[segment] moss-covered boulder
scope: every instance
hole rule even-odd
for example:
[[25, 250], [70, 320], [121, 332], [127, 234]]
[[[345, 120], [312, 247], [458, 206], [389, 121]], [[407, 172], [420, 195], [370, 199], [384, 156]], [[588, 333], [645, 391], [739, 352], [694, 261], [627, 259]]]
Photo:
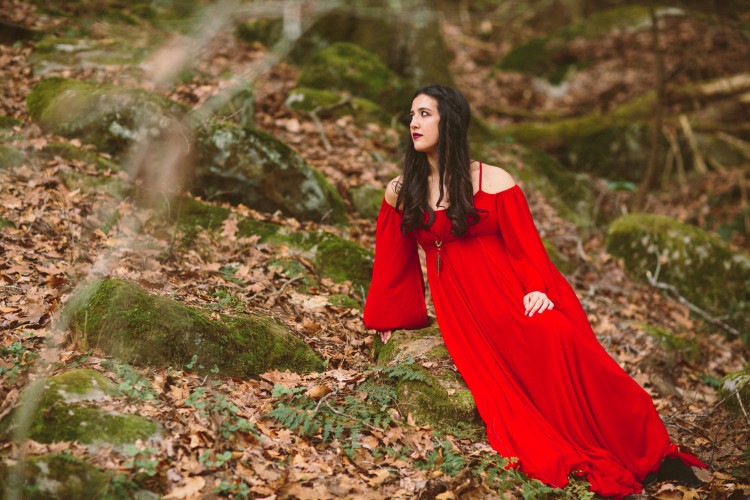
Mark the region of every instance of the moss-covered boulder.
[[[117, 394], [116, 386], [99, 372], [87, 369], [76, 369], [51, 377], [36, 381], [24, 391], [21, 397], [21, 406], [1, 424], [3, 431], [8, 437], [17, 438], [16, 432], [28, 425], [28, 434], [24, 436], [43, 443], [66, 441], [75, 441], [96, 447], [111, 445], [118, 447], [141, 440], [145, 441], [158, 436], [161, 428], [159, 424], [138, 415], [124, 414], [103, 410], [98, 407], [103, 399]], [[26, 415], [27, 406], [36, 410], [30, 415]], [[31, 422], [19, 421], [26, 418]]]
[[455, 368], [437, 326], [433, 326], [417, 330], [396, 330], [385, 345], [377, 335], [372, 348], [376, 363], [384, 365], [406, 363], [411, 360], [431, 362], [432, 368], [426, 369], [414, 363], [413, 368], [420, 374], [419, 379], [403, 379], [398, 383], [397, 390], [399, 406], [405, 413], [411, 413], [416, 422], [435, 426], [444, 429], [448, 426], [481, 426], [482, 422], [470, 391]]
[[[576, 38], [596, 39], [617, 28], [633, 28], [648, 29], [649, 13], [645, 6], [624, 6], [597, 12], [588, 17], [574, 22], [569, 25], [546, 36], [533, 38], [509, 51], [497, 65], [497, 69], [516, 71], [543, 77], [554, 83], [562, 81], [568, 73], [591, 64], [593, 61], [580, 54], [570, 50], [568, 44]], [[667, 13], [659, 11], [659, 15]]]
[[5, 169], [12, 167], [21, 166], [27, 159], [25, 154], [21, 151], [11, 146], [0, 144], [0, 168]]
[[346, 210], [342, 198], [331, 184], [293, 149], [267, 133], [250, 127], [243, 127], [232, 123], [215, 121], [198, 134], [194, 189], [202, 194], [234, 203], [241, 203], [256, 209], [271, 212], [278, 210], [300, 219], [339, 223], [346, 223]]
[[646, 214], [632, 214], [617, 219], [611, 223], [607, 233], [606, 246], [609, 253], [622, 259], [632, 276], [641, 281], [646, 281], [647, 272], [656, 273], [657, 263], [661, 258], [659, 281], [675, 286], [679, 293], [700, 307], [728, 315], [729, 321], [741, 331], [746, 332], [750, 309], [750, 259], [746, 256], [732, 251], [722, 241], [698, 228], [680, 222], [671, 218]]
[[259, 42], [268, 47], [272, 46], [282, 39], [283, 35], [283, 19], [279, 18], [263, 18], [259, 19], [253, 19], [240, 24], [235, 31], [237, 37], [249, 43], [254, 43]]
[[[354, 2], [341, 3], [315, 20], [294, 43], [289, 59], [295, 64], [301, 66], [317, 51], [337, 42], [351, 42], [373, 52], [393, 71], [418, 86], [436, 83], [454, 85], [449, 65], [452, 56], [444, 44], [437, 14], [429, 0], [402, 0], [396, 3], [385, 3], [380, 0], [367, 0]], [[237, 31], [239, 37], [251, 43], [258, 41], [269, 47], [283, 38], [283, 20], [279, 18], [252, 20], [240, 26]]]
[[105, 471], [93, 466], [74, 456], [65, 454], [55, 454], [26, 458], [12, 465], [0, 465], [0, 485], [5, 498], [21, 498], [31, 500], [72, 500], [102, 498], [134, 498], [140, 500], [154, 500], [160, 496], [147, 490], [138, 489], [127, 481], [118, 481], [113, 471]]
[[290, 370], [303, 373], [323, 370], [323, 361], [319, 355], [303, 342], [296, 338], [283, 323], [269, 316], [256, 313], [241, 317], [221, 315], [216, 320], [216, 313], [186, 306], [170, 298], [151, 294], [132, 282], [119, 279], [102, 279], [93, 282], [71, 299], [65, 306], [64, 317], [71, 336], [81, 345], [101, 348], [107, 353], [128, 363], [146, 366], [167, 366], [184, 367], [196, 356], [195, 369], [207, 373], [216, 366], [220, 375], [248, 379], [271, 369]]
[[361, 186], [350, 189], [349, 193], [351, 198], [352, 204], [357, 212], [363, 217], [368, 218], [375, 218], [378, 214], [384, 197], [385, 191], [383, 188], [371, 186]]
[[746, 365], [743, 370], [731, 373], [724, 377], [719, 388], [719, 394], [727, 407], [739, 416], [744, 415], [743, 408], [746, 412], [750, 407], [750, 365]]
[[308, 87], [317, 89], [347, 91], [356, 96], [380, 103], [384, 108], [393, 113], [407, 111], [416, 87], [389, 69], [378, 56], [359, 46], [348, 42], [336, 42], [330, 46], [314, 53], [304, 66], [296, 83], [297, 87]]
[[[372, 272], [374, 253], [336, 235], [325, 231], [308, 231], [296, 230], [280, 225], [255, 220], [234, 214], [237, 219], [238, 237], [260, 236], [258, 242], [287, 247], [291, 254], [299, 254], [312, 263], [318, 277], [331, 279], [336, 282], [351, 281], [357, 292], [368, 290]], [[198, 228], [213, 230], [220, 230], [223, 222], [232, 214], [228, 209], [207, 204], [194, 199], [183, 198], [175, 203], [170, 204], [170, 209], [166, 217], [177, 222], [178, 226], [184, 233], [188, 242]]]
[[191, 120], [185, 117], [185, 109], [177, 103], [143, 90], [58, 78], [47, 78], [37, 84], [27, 98], [27, 105], [31, 116], [45, 131], [96, 145], [99, 150], [114, 155], [116, 159], [123, 156], [135, 146], [144, 154], [141, 159], [157, 167], [163, 155], [174, 153], [164, 144], [172, 144], [176, 133], [180, 135], [177, 143], [192, 142], [191, 152], [197, 160], [192, 185], [197, 192], [214, 195], [216, 199], [243, 204], [250, 207], [271, 212], [279, 210], [293, 217], [341, 223], [346, 221], [344, 203], [339, 194], [321, 174], [306, 163], [294, 150], [265, 132], [228, 122], [214, 121], [201, 125], [195, 139], [185, 127]]
[[[358, 124], [363, 125], [374, 122], [389, 125], [390, 115], [379, 106], [370, 100], [358, 97], [346, 97], [344, 93], [338, 93], [326, 90], [301, 87], [294, 89], [289, 93], [285, 102], [286, 106], [294, 110], [308, 113], [316, 109], [319, 118], [339, 118], [345, 116], [352, 116]], [[339, 106], [342, 102], [346, 103]]]
[[[652, 140], [650, 121], [655, 100], [654, 93], [647, 93], [619, 106], [608, 113], [593, 112], [583, 116], [546, 123], [523, 123], [501, 129], [498, 133], [511, 138], [521, 144], [545, 151], [561, 158], [570, 169], [579, 172], [584, 172], [615, 180], [640, 181], [643, 176]], [[665, 140], [659, 158], [662, 163], [667, 150]]]
[[140, 89], [133, 89], [104, 84], [54, 77], [41, 80], [28, 95], [26, 101], [31, 118], [46, 132], [80, 140], [85, 143], [96, 145], [99, 150], [117, 157], [125, 153], [132, 145], [163, 140], [167, 131], [181, 129], [181, 118], [185, 111], [183, 107], [175, 102]]

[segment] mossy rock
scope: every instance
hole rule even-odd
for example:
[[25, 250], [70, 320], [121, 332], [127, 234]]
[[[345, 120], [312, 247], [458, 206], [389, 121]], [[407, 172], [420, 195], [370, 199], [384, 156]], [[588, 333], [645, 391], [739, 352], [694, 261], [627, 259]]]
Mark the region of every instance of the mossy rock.
[[403, 412], [412, 414], [416, 422], [423, 424], [429, 424], [437, 428], [469, 426], [481, 429], [482, 421], [471, 393], [462, 378], [452, 367], [452, 362], [437, 325], [417, 330], [396, 330], [385, 345], [376, 335], [373, 345], [374, 358], [379, 365], [408, 363], [410, 359], [436, 361], [439, 367], [428, 370], [415, 364], [412, 369], [417, 371], [424, 380], [400, 380], [397, 387], [398, 400], [399, 406]]
[[184, 367], [197, 355], [197, 369], [203, 374], [217, 366], [219, 375], [245, 379], [254, 377], [271, 369], [288, 370], [303, 373], [322, 370], [324, 364], [319, 355], [302, 341], [296, 338], [282, 322], [266, 315], [256, 313], [240, 317], [220, 315], [219, 319], [211, 319], [212, 312], [186, 306], [170, 298], [151, 294], [132, 282], [119, 279], [100, 279], [90, 284], [66, 303], [64, 314], [71, 337], [78, 339], [79, 345], [96, 346], [127, 363], [145, 366], [165, 366]]
[[331, 235], [318, 244], [315, 253], [315, 269], [320, 275], [329, 277], [338, 282], [350, 280], [356, 291], [363, 291], [365, 296], [371, 280], [374, 255], [372, 251], [365, 249], [353, 242]]
[[[654, 93], [647, 93], [623, 104], [606, 114], [595, 112], [579, 117], [547, 123], [523, 123], [501, 129], [498, 134], [510, 137], [518, 143], [551, 153], [563, 159], [569, 168], [577, 172], [584, 172], [609, 179], [639, 182], [642, 178], [652, 141], [651, 127], [649, 123], [654, 103]], [[665, 141], [661, 150], [661, 163], [666, 155], [667, 149]]]
[[[743, 405], [746, 412], [750, 405], [750, 365], [746, 365], [743, 370], [731, 373], [724, 377], [719, 388], [719, 395], [726, 406], [740, 417], [744, 416]], [[743, 404], [741, 406], [738, 400], [738, 396], [734, 394], [736, 391]]]
[[606, 248], [609, 253], [623, 260], [632, 277], [640, 281], [646, 281], [646, 272], [655, 273], [659, 258], [663, 258], [659, 276], [659, 281], [675, 286], [678, 292], [690, 301], [702, 308], [728, 315], [730, 323], [734, 325], [742, 332], [748, 332], [747, 323], [750, 316], [750, 259], [746, 256], [732, 251], [719, 239], [696, 227], [685, 224], [671, 218], [646, 214], [631, 214], [617, 219], [611, 223], [606, 236]]
[[330, 46], [314, 53], [304, 66], [296, 83], [296, 87], [307, 87], [318, 89], [346, 91], [356, 96], [380, 103], [388, 111], [394, 113], [407, 111], [416, 87], [400, 77], [388, 68], [378, 56], [359, 46], [348, 42], [336, 42]]
[[26, 458], [12, 466], [8, 465], [0, 465], [0, 485], [7, 498], [14, 498], [14, 493], [18, 494], [18, 498], [30, 500], [72, 500], [102, 498], [133, 498], [139, 500], [155, 500], [160, 496], [146, 490], [138, 489], [131, 484], [126, 486], [127, 482], [118, 481], [113, 472], [99, 469], [74, 456], [65, 454], [48, 455]]
[[287, 278], [295, 278], [300, 277], [301, 288], [303, 292], [310, 288], [317, 288], [320, 284], [315, 278], [300, 262], [300, 261], [291, 257], [282, 257], [273, 260], [268, 264], [269, 268], [275, 268], [277, 272]]
[[135, 40], [133, 35], [124, 30], [118, 30], [116, 37], [107, 37], [103, 39], [87, 38], [87, 34], [81, 33], [77, 36], [58, 37], [51, 35], [46, 36], [37, 43], [35, 51], [31, 54], [30, 61], [34, 69], [34, 73], [40, 76], [44, 76], [52, 72], [58, 72], [78, 68], [90, 69], [95, 68], [107, 69], [116, 67], [121, 71], [130, 73], [134, 75], [142, 75], [144, 70], [138, 67], [152, 47], [157, 44], [158, 40], [151, 40], [153, 44], [146, 43], [144, 39], [147, 35], [143, 35]]
[[11, 117], [3, 115], [0, 115], [0, 130], [9, 129], [19, 126], [23, 123], [21, 120]]
[[385, 189], [379, 187], [367, 186], [360, 186], [349, 189], [349, 192], [354, 208], [362, 217], [369, 218], [377, 218], [385, 193]]
[[[353, 116], [356, 122], [361, 125], [375, 122], [387, 125], [392, 117], [380, 107], [370, 100], [358, 97], [350, 97], [348, 103], [329, 111], [317, 113], [320, 118], [339, 118], [345, 116]], [[292, 90], [288, 95], [284, 105], [296, 111], [306, 112], [340, 103], [345, 99], [344, 95], [327, 90], [300, 87]]]
[[283, 36], [283, 19], [279, 18], [267, 18], [265, 19], [256, 19], [245, 22], [239, 25], [235, 31], [237, 37], [246, 42], [251, 43], [259, 42], [268, 47], [270, 47], [277, 43]]
[[123, 154], [134, 144], [143, 144], [164, 139], [168, 130], [178, 130], [181, 126], [180, 119], [185, 111], [181, 105], [141, 89], [132, 89], [110, 85], [54, 77], [41, 80], [27, 96], [26, 103], [31, 117], [45, 132], [79, 139], [84, 143], [95, 145], [99, 150], [117, 157]]
[[569, 259], [566, 255], [562, 253], [554, 243], [545, 238], [541, 239], [550, 259], [557, 269], [564, 274], [572, 274], [576, 268], [576, 264]]
[[589, 65], [592, 61], [578, 58], [568, 50], [567, 44], [575, 38], [595, 39], [605, 35], [616, 28], [643, 28], [649, 26], [644, 23], [650, 20], [647, 7], [640, 6], [625, 6], [598, 12], [586, 18], [575, 22], [547, 36], [533, 38], [509, 51], [497, 65], [497, 69], [516, 71], [546, 78], [553, 83], [559, 83], [571, 72]]
[[242, 203], [249, 207], [269, 212], [280, 210], [286, 214], [300, 219], [339, 223], [347, 222], [345, 205], [340, 195], [320, 173], [309, 165], [295, 150], [266, 132], [226, 122], [214, 121], [197, 136], [198, 161], [195, 176], [195, 191], [232, 203]]
[[[227, 122], [210, 121], [195, 138], [198, 162], [193, 181], [196, 191], [216, 196], [220, 200], [244, 204], [250, 207], [271, 212], [281, 210], [288, 215], [303, 219], [325, 220], [340, 223], [346, 222], [345, 206], [339, 194], [321, 174], [307, 164], [294, 150], [265, 132]], [[183, 128], [184, 108], [177, 103], [142, 90], [57, 78], [41, 80], [27, 98], [27, 106], [32, 117], [45, 131], [96, 145], [99, 150], [118, 157], [125, 154], [132, 145], [147, 146], [149, 142], [160, 143]], [[161, 152], [158, 147], [150, 147], [148, 157], [151, 163], [158, 164]]]
[[[393, 3], [385, 3], [380, 0], [366, 0], [342, 5], [318, 18], [295, 43], [289, 57], [297, 65], [303, 65], [315, 51], [325, 48], [336, 42], [351, 42], [373, 52], [393, 71], [410, 81], [415, 87], [438, 83], [455, 87], [450, 68], [451, 53], [447, 49], [441, 35], [439, 18], [430, 0], [403, 0]], [[408, 104], [402, 104], [400, 110], [407, 112]]]
[[17, 421], [24, 412], [24, 406], [36, 404], [35, 413], [28, 417], [31, 421], [27, 437], [43, 443], [66, 441], [75, 441], [96, 447], [110, 445], [118, 447], [141, 440], [145, 441], [158, 436], [161, 428], [159, 424], [138, 415], [128, 415], [105, 411], [98, 408], [98, 404], [103, 398], [117, 395], [116, 386], [99, 372], [87, 369], [75, 369], [52, 377], [36, 381], [24, 391], [21, 397], [21, 406], [3, 424], [3, 431], [11, 437], [20, 423]]
[[11, 146], [0, 144], [0, 168], [5, 169], [20, 166], [27, 161], [26, 155], [21, 151]]
[[[294, 253], [298, 253], [312, 262], [316, 273], [319, 277], [332, 279], [337, 282], [349, 281], [366, 291], [369, 287], [372, 271], [373, 253], [330, 232], [294, 230], [284, 226], [255, 220], [234, 214], [237, 218], [238, 237], [260, 236], [258, 242], [287, 247]], [[185, 234], [187, 243], [190, 243], [197, 229], [220, 230], [223, 222], [231, 213], [228, 209], [207, 204], [191, 198], [183, 198], [170, 204], [165, 218], [174, 221], [179, 215], [178, 226]]]

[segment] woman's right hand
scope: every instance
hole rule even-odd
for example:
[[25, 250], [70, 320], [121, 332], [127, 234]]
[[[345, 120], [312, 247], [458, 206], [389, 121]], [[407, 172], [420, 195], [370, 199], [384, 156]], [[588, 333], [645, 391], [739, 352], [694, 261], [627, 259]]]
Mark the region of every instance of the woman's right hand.
[[387, 343], [390, 338], [393, 331], [394, 330], [385, 330], [381, 331], [377, 331], [383, 343]]

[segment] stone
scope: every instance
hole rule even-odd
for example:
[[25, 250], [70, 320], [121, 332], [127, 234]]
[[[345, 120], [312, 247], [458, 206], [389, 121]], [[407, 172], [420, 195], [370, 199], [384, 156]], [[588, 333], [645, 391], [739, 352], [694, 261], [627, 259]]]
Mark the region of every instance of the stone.
[[414, 363], [415, 367], [426, 380], [400, 380], [397, 385], [398, 405], [404, 415], [410, 412], [418, 424], [429, 424], [437, 428], [470, 426], [479, 429], [483, 424], [470, 391], [461, 377], [455, 369], [437, 326], [431, 326], [417, 330], [395, 330], [386, 345], [376, 335], [373, 344], [373, 357], [379, 365], [390, 365], [408, 362], [410, 360], [433, 362], [436, 366], [427, 370]]
[[[335, 119], [347, 116], [352, 116], [357, 124], [364, 126], [370, 123], [377, 123], [388, 126], [391, 116], [379, 106], [370, 100], [358, 97], [347, 96], [345, 92], [336, 93], [328, 90], [300, 87], [293, 89], [288, 95], [284, 105], [293, 110], [308, 113], [317, 109], [321, 110], [316, 113], [319, 118], [331, 118]], [[346, 105], [334, 106], [345, 101]], [[335, 107], [326, 111], [325, 107]]]
[[647, 281], [647, 273], [655, 274], [659, 259], [661, 263], [658, 280], [674, 286], [678, 292], [688, 300], [712, 314], [718, 313], [728, 315], [727, 321], [742, 332], [747, 332], [750, 312], [750, 258], [743, 254], [734, 252], [718, 238], [698, 228], [667, 217], [645, 214], [632, 214], [615, 219], [608, 228], [606, 239], [606, 250], [614, 256], [622, 259], [632, 278], [642, 282]]
[[743, 369], [726, 375], [721, 382], [718, 393], [725, 405], [739, 417], [745, 416], [747, 411], [750, 411], [750, 365], [746, 365]]
[[377, 218], [385, 193], [385, 188], [370, 186], [359, 186], [350, 189], [349, 193], [354, 207], [357, 213], [366, 218]]
[[317, 89], [346, 91], [355, 96], [379, 103], [391, 113], [406, 112], [411, 102], [411, 98], [416, 88], [388, 68], [378, 56], [359, 46], [348, 42], [337, 42], [314, 53], [305, 64], [295, 86]]
[[223, 200], [268, 212], [279, 210], [288, 215], [301, 219], [332, 223], [346, 223], [346, 208], [340, 195], [321, 173], [314, 169], [293, 149], [281, 141], [263, 131], [226, 122], [214, 121], [197, 135], [197, 161], [195, 171], [195, 191], [208, 197], [218, 196]]
[[26, 155], [21, 151], [11, 146], [0, 144], [0, 169], [7, 169], [11, 167], [16, 167], [20, 166], [27, 161]]
[[[71, 500], [101, 498], [131, 498], [139, 500], [156, 500], [160, 496], [147, 490], [140, 489], [131, 484], [126, 487], [127, 481], [118, 481], [114, 472], [99, 469], [74, 456], [65, 454], [48, 455], [26, 458], [12, 466], [0, 463], [0, 481], [6, 498], [20, 498], [31, 500]], [[20, 495], [14, 497], [14, 492]]]
[[2, 422], [3, 434], [14, 439], [21, 438], [15, 434], [24, 426], [19, 420], [25, 417], [24, 407], [31, 405], [34, 410], [28, 417], [30, 421], [26, 437], [44, 443], [50, 443], [64, 441], [77, 441], [94, 449], [110, 445], [120, 449], [139, 440], [146, 441], [159, 438], [161, 426], [155, 422], [135, 414], [122, 414], [112, 411], [106, 411], [99, 408], [101, 401], [117, 395], [116, 386], [100, 373], [89, 369], [74, 369], [52, 377], [40, 379], [25, 389], [21, 396], [21, 406]]
[[63, 312], [63, 319], [72, 338], [81, 346], [97, 346], [107, 353], [127, 363], [143, 366], [171, 366], [181, 368], [192, 362], [193, 355], [197, 357], [194, 369], [201, 373], [207, 373], [214, 368], [218, 369], [218, 375], [244, 379], [252, 378], [271, 369], [290, 370], [300, 373], [322, 371], [324, 364], [319, 355], [302, 341], [296, 338], [284, 323], [267, 315], [256, 313], [235, 317], [186, 306], [170, 298], [151, 294], [131, 281], [108, 278], [94, 281], [68, 301]]

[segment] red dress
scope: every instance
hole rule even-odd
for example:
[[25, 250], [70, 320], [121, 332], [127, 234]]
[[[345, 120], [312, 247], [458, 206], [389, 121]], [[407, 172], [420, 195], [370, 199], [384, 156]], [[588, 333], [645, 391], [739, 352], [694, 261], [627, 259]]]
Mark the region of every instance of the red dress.
[[[524, 194], [518, 186], [493, 194], [481, 191], [481, 163], [478, 192], [474, 196], [474, 207], [481, 209], [479, 222], [460, 238], [450, 235], [450, 222], [444, 211], [436, 211], [435, 223], [428, 229], [417, 229], [404, 237], [400, 232], [401, 214], [384, 200], [378, 217], [373, 278], [365, 306], [364, 319], [366, 327], [378, 330], [419, 328], [425, 325], [424, 285], [416, 246], [418, 242], [426, 252], [427, 275], [439, 327], [448, 351], [472, 393], [486, 427], [489, 444], [504, 457], [518, 457], [517, 466], [528, 475], [556, 487], [566, 486], [570, 472], [579, 471], [587, 477], [593, 491], [601, 495], [618, 497], [641, 492], [644, 476], [657, 469], [665, 456], [678, 456], [690, 465], [703, 465], [694, 457], [677, 452], [648, 394], [625, 372], [599, 344], [574, 291], [550, 261], [533, 222]], [[532, 291], [544, 291], [554, 303], [554, 309], [529, 317], [524, 315], [523, 296]]]

